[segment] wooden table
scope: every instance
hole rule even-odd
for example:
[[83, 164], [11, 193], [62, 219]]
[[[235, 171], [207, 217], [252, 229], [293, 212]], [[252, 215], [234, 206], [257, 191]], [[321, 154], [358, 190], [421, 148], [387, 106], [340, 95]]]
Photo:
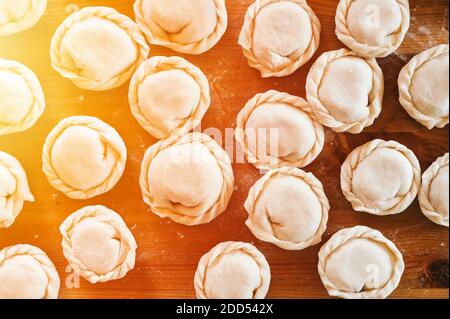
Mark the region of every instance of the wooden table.
[[[21, 243], [28, 243], [44, 249], [56, 265], [62, 280], [60, 298], [194, 298], [193, 277], [200, 257], [219, 242], [231, 240], [253, 242], [266, 256], [271, 266], [273, 278], [268, 298], [326, 298], [327, 294], [317, 272], [318, 252], [320, 245], [298, 252], [289, 252], [255, 239], [244, 224], [246, 213], [243, 206], [248, 190], [259, 177], [259, 172], [249, 164], [235, 164], [236, 191], [226, 212], [210, 224], [196, 227], [186, 227], [154, 216], [143, 202], [138, 184], [140, 165], [145, 150], [156, 141], [140, 127], [130, 113], [127, 98], [127, 85], [109, 92], [95, 93], [80, 90], [57, 74], [50, 66], [49, 47], [53, 32], [69, 12], [78, 6], [99, 5], [111, 6], [132, 17], [132, 0], [86, 1], [49, 0], [45, 16], [35, 28], [22, 34], [0, 39], [0, 57], [18, 60], [32, 68], [38, 75], [46, 92], [47, 108], [45, 114], [35, 127], [24, 133], [0, 137], [0, 149], [17, 157], [26, 169], [36, 202], [27, 205], [12, 228], [0, 230], [0, 247]], [[404, 44], [397, 54], [378, 60], [386, 76], [386, 91], [382, 114], [375, 124], [360, 135], [337, 134], [327, 128], [325, 149], [315, 162], [305, 169], [312, 172], [323, 182], [332, 206], [329, 225], [324, 241], [341, 228], [362, 224], [378, 229], [397, 244], [404, 256], [407, 267], [399, 288], [393, 293], [392, 298], [449, 298], [448, 275], [449, 235], [447, 228], [435, 225], [422, 215], [417, 201], [403, 214], [390, 217], [377, 217], [362, 213], [354, 212], [340, 191], [339, 182], [340, 165], [354, 148], [375, 138], [393, 139], [410, 147], [418, 157], [424, 170], [448, 149], [449, 136], [448, 128], [429, 131], [409, 117], [399, 104], [396, 81], [399, 71], [411, 56], [431, 47], [448, 41], [448, 2], [444, 0], [411, 0], [412, 26]], [[41, 148], [48, 133], [61, 119], [73, 115], [88, 115], [100, 117], [118, 130], [127, 144], [129, 155], [125, 175], [117, 186], [106, 195], [87, 201], [70, 200], [50, 186], [41, 169]], [[67, 263], [62, 254], [58, 227], [69, 214], [82, 207], [90, 204], [103, 204], [119, 212], [133, 231], [139, 245], [136, 266], [123, 280], [102, 284], [92, 285], [82, 279], [79, 288], [66, 288]], [[256, 94], [272, 88], [305, 97], [305, 78], [312, 63], [307, 64], [293, 75], [285, 78], [261, 79], [258, 72], [249, 67], [236, 42], [246, 10], [253, 0], [228, 0], [229, 28], [224, 38], [214, 49], [200, 56], [187, 56], [188, 60], [199, 66], [206, 74], [210, 81], [213, 103], [203, 123], [203, 128], [216, 127], [222, 129], [235, 127], [235, 117], [247, 100]], [[310, 0], [310, 4], [322, 22], [322, 39], [319, 53], [344, 47], [336, 38], [334, 16], [338, 0]], [[152, 47], [151, 55], [174, 55], [170, 50]]]

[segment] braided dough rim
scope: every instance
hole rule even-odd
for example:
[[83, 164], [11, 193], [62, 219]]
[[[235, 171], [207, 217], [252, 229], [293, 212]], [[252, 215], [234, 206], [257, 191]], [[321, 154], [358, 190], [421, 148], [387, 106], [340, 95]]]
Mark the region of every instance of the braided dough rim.
[[142, 11], [143, 0], [136, 0], [133, 6], [136, 20], [142, 32], [144, 33], [150, 44], [162, 46], [173, 50], [180, 53], [198, 55], [207, 52], [217, 44], [226, 32], [228, 25], [228, 15], [225, 3], [225, 0], [213, 0], [216, 8], [217, 22], [215, 29], [212, 34], [202, 40], [193, 43], [185, 44], [176, 43], [163, 38], [160, 38], [152, 33], [151, 29], [147, 23]]
[[208, 268], [217, 262], [218, 258], [234, 251], [241, 251], [253, 258], [260, 268], [261, 286], [257, 289], [253, 299], [264, 299], [266, 296], [270, 287], [271, 275], [270, 267], [264, 255], [254, 246], [248, 243], [240, 242], [234, 242], [230, 241], [221, 243], [216, 246], [201, 258], [199, 262], [198, 267], [195, 274], [194, 283], [197, 299], [209, 299], [204, 288], [204, 284], [206, 279], [206, 275]]
[[[324, 191], [322, 183], [312, 174], [296, 168], [285, 167], [268, 172], [264, 177], [263, 177], [255, 183], [255, 185], [251, 188], [247, 199], [244, 206], [249, 215], [246, 224], [255, 237], [263, 241], [269, 242], [285, 250], [301, 250], [317, 244], [322, 241], [322, 236], [326, 230], [330, 205], [327, 197]], [[268, 183], [274, 177], [281, 175], [293, 176], [302, 180], [311, 187], [311, 189], [317, 197], [322, 207], [321, 213], [322, 217], [319, 227], [314, 235], [305, 241], [299, 242], [291, 242], [279, 239], [273, 234], [268, 233], [252, 223], [252, 216], [254, 213], [255, 206]]]
[[[260, 71], [263, 78], [274, 77], [282, 77], [290, 75], [296, 71], [310, 60], [315, 54], [319, 47], [321, 35], [321, 24], [317, 16], [305, 0], [257, 0], [248, 8], [239, 38], [238, 43], [241, 47], [244, 55], [247, 58], [249, 66], [254, 68]], [[253, 41], [254, 21], [259, 13], [266, 5], [277, 2], [281, 2], [283, 1], [292, 2], [300, 6], [310, 17], [313, 34], [309, 46], [305, 51], [296, 61], [292, 61], [289, 65], [280, 70], [275, 71], [270, 69], [265, 65], [259, 62], [252, 49]]]
[[[58, 27], [51, 41], [50, 52], [51, 63], [53, 68], [62, 76], [72, 81], [78, 88], [94, 91], [104, 91], [116, 88], [120, 86], [130, 79], [140, 63], [146, 60], [149, 54], [150, 49], [145, 39], [141, 33], [136, 23], [128, 17], [109, 7], [96, 6], [94, 7], [86, 7], [72, 14], [64, 20], [62, 24]], [[74, 25], [84, 20], [93, 17], [101, 18], [116, 24], [120, 28], [126, 31], [134, 42], [138, 50], [138, 57], [134, 64], [124, 71], [112, 78], [103, 80], [94, 80], [81, 76], [66, 68], [62, 63], [60, 59], [60, 49], [61, 43], [67, 31]]]
[[[306, 91], [307, 99], [318, 119], [323, 125], [333, 129], [336, 133], [348, 132], [354, 134], [359, 134], [367, 127], [371, 126], [381, 113], [384, 93], [384, 75], [375, 58], [365, 58], [358, 55], [358, 54], [347, 49], [341, 49], [334, 51], [326, 52], [319, 57], [313, 65], [307, 77], [306, 84]], [[320, 100], [318, 92], [326, 70], [329, 64], [333, 61], [347, 56], [363, 59], [371, 68], [373, 72], [373, 87], [369, 97], [370, 104], [367, 106], [371, 112], [368, 117], [359, 121], [351, 123], [345, 123], [337, 120], [330, 114], [327, 108]]]
[[[230, 159], [226, 151], [217, 144], [217, 142], [207, 135], [195, 132], [186, 134], [182, 136], [173, 136], [165, 140], [160, 141], [149, 148], [146, 152], [141, 165], [140, 184], [144, 201], [151, 209], [154, 214], [162, 218], [169, 218], [178, 223], [189, 226], [194, 226], [209, 223], [224, 212], [230, 200], [234, 190], [234, 175]], [[160, 152], [173, 146], [193, 143], [194, 142], [199, 142], [208, 148], [213, 156], [217, 159], [217, 163], [221, 167], [223, 179], [222, 192], [218, 201], [203, 215], [195, 217], [187, 216], [179, 214], [175, 211], [165, 208], [158, 207], [153, 199], [148, 181], [149, 169], [152, 161]]]
[[[153, 136], [158, 139], [166, 138], [172, 135], [181, 135], [189, 132], [199, 125], [210, 106], [211, 102], [209, 83], [204, 73], [197, 67], [181, 57], [165, 57], [160, 56], [153, 57], [141, 64], [131, 79], [129, 93], [129, 100], [131, 111], [133, 115], [141, 126], [149, 133]], [[201, 91], [200, 101], [195, 110], [192, 111], [189, 117], [185, 119], [183, 124], [175, 129], [168, 135], [152, 125], [152, 124], [143, 114], [139, 105], [138, 96], [138, 90], [141, 83], [149, 76], [166, 70], [179, 70], [183, 71], [196, 81]]]
[[402, 14], [402, 21], [399, 30], [394, 34], [389, 35], [389, 37], [395, 36], [396, 38], [394, 45], [385, 47], [379, 46], [374, 46], [358, 42], [352, 35], [351, 31], [348, 29], [347, 20], [348, 11], [355, 0], [341, 0], [338, 5], [335, 18], [336, 26], [336, 34], [340, 41], [348, 47], [362, 56], [372, 58], [382, 58], [386, 57], [397, 50], [401, 45], [409, 29], [410, 23], [410, 15], [409, 0], [396, 0]]
[[[134, 268], [136, 255], [137, 244], [133, 235], [120, 215], [114, 211], [104, 206], [99, 205], [95, 206], [88, 206], [81, 209], [72, 214], [60, 225], [59, 229], [62, 236], [62, 242], [63, 254], [77, 274], [84, 278], [92, 284], [103, 283], [108, 281], [121, 279], [125, 277], [128, 272]], [[80, 261], [74, 255], [71, 243], [71, 233], [75, 226], [87, 218], [93, 218], [100, 222], [106, 223], [114, 228], [120, 235], [121, 246], [125, 245], [128, 246], [128, 250], [123, 261], [119, 264], [110, 272], [103, 274], [98, 274], [90, 270]]]
[[[285, 166], [296, 167], [304, 167], [310, 164], [319, 156], [323, 149], [325, 140], [325, 134], [324, 129], [317, 119], [309, 103], [302, 98], [274, 90], [271, 90], [264, 93], [258, 94], [248, 101], [244, 108], [240, 112], [237, 117], [237, 121], [235, 135], [236, 140], [241, 146], [248, 161], [257, 168], [267, 170], [278, 168]], [[293, 162], [286, 161], [282, 159], [267, 155], [269, 162], [264, 162], [258, 159], [257, 156], [252, 153], [247, 146], [245, 130], [246, 124], [249, 118], [255, 109], [261, 105], [267, 103], [277, 103], [275, 102], [287, 104], [296, 108], [303, 112], [310, 117], [311, 121], [315, 128], [316, 140], [313, 147], [305, 157]], [[277, 165], [271, 165], [272, 161], [280, 163]]]
[[[105, 193], [111, 190], [118, 182], [121, 178], [124, 172], [127, 159], [127, 150], [124, 142], [118, 132], [108, 124], [95, 117], [85, 116], [73, 116], [64, 119], [57, 124], [46, 138], [43, 148], [43, 171], [51, 185], [57, 190], [63, 193], [71, 199], [89, 199]], [[75, 189], [64, 182], [58, 175], [52, 164], [51, 153], [55, 142], [64, 131], [71, 126], [83, 126], [96, 131], [99, 135], [104, 143], [107, 142], [109, 147], [116, 153], [118, 157], [115, 165], [110, 174], [102, 184], [88, 190]]]
[[[2, 217], [0, 220], [0, 228], [8, 228], [13, 224], [23, 208], [25, 201], [29, 202], [33, 202], [35, 201], [34, 197], [31, 192], [28, 182], [27, 176], [25, 171], [20, 162], [14, 157], [4, 152], [0, 151], [0, 166], [4, 166], [14, 177], [16, 181], [16, 189], [13, 195], [8, 199], [7, 203], [9, 202], [5, 210], [9, 207], [11, 211], [7, 212], [11, 214], [5, 219], [1, 215], [2, 212], [0, 208], [0, 217]], [[11, 206], [12, 201], [12, 208]]]
[[445, 166], [449, 166], [449, 153], [446, 153], [445, 155], [437, 159], [424, 173], [422, 177], [422, 184], [419, 193], [419, 201], [421, 209], [424, 215], [433, 222], [437, 224], [442, 226], [449, 227], [449, 222], [448, 218], [446, 219], [438, 212], [436, 210], [429, 199], [429, 189], [432, 182], [437, 176], [440, 169]]
[[46, 106], [45, 98], [43, 90], [39, 80], [33, 71], [24, 65], [16, 61], [3, 59], [0, 58], [0, 71], [6, 71], [18, 75], [26, 82], [33, 99], [29, 112], [19, 123], [9, 125], [0, 123], [0, 136], [15, 133], [22, 132], [27, 130], [36, 124], [36, 123], [42, 115]]
[[449, 124], [449, 116], [438, 118], [424, 114], [423, 112], [416, 108], [410, 91], [412, 83], [412, 80], [416, 71], [427, 62], [439, 56], [449, 52], [449, 45], [440, 45], [427, 50], [426, 50], [412, 58], [406, 66], [401, 71], [399, 75], [398, 82], [400, 97], [399, 99], [401, 104], [408, 114], [418, 122], [425, 126], [429, 129], [433, 129], [435, 127], [442, 128]]
[[47, 0], [28, 0], [32, 6], [22, 18], [18, 21], [14, 22], [10, 22], [0, 27], [0, 36], [6, 36], [19, 33], [27, 30], [31, 28], [38, 23], [44, 14], [47, 6]]
[[[417, 196], [421, 183], [421, 169], [419, 161], [413, 152], [405, 146], [395, 141], [385, 141], [380, 139], [376, 139], [353, 150], [348, 156], [341, 169], [341, 188], [343, 193], [346, 198], [352, 205], [354, 210], [369, 213], [375, 215], [382, 216], [393, 215], [401, 213], [409, 207]], [[372, 208], [366, 207], [364, 202], [356, 197], [352, 189], [352, 185], [353, 173], [359, 164], [364, 160], [374, 151], [383, 148], [388, 148], [396, 150], [404, 156], [410, 163], [413, 169], [414, 177], [410, 190], [398, 203], [389, 209], [385, 210], [381, 210], [377, 208]]]
[[48, 280], [48, 284], [45, 297], [42, 299], [57, 299], [58, 297], [60, 286], [60, 279], [57, 271], [53, 263], [46, 254], [46, 253], [39, 248], [26, 244], [22, 244], [18, 245], [10, 246], [0, 250], [0, 267], [7, 260], [13, 257], [20, 255], [25, 255], [33, 257], [41, 266], [43, 271], [46, 273]]
[[[319, 255], [318, 271], [322, 281], [330, 296], [333, 296], [348, 299], [385, 299], [398, 287], [405, 268], [402, 254], [393, 242], [389, 240], [380, 232], [365, 226], [357, 226], [352, 228], [343, 229], [335, 233], [330, 239], [320, 250]], [[355, 238], [364, 238], [372, 240], [385, 245], [387, 249], [389, 249], [396, 260], [393, 266], [394, 269], [390, 279], [383, 287], [367, 291], [356, 293], [345, 292], [339, 289], [328, 276], [325, 271], [328, 257], [336, 250]]]

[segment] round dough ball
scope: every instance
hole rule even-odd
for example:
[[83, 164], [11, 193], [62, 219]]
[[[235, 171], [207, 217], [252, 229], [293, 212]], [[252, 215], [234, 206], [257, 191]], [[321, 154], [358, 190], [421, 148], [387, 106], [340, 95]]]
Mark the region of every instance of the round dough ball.
[[52, 65], [62, 76], [71, 80], [74, 84], [83, 89], [98, 91], [113, 89], [128, 81], [140, 63], [146, 59], [149, 53], [149, 48], [137, 25], [129, 18], [108, 7], [86, 7], [68, 17], [57, 29], [51, 43], [51, 59]]
[[270, 171], [253, 186], [244, 205], [249, 215], [246, 224], [252, 232], [258, 239], [272, 243], [284, 249], [291, 250], [301, 250], [316, 244], [320, 242], [328, 221], [329, 203], [319, 180], [312, 175], [296, 168], [285, 168]]
[[208, 80], [202, 71], [181, 57], [154, 57], [141, 64], [130, 82], [129, 99], [132, 113], [142, 127], [155, 137], [160, 139], [189, 132], [199, 125], [210, 105], [210, 93]]
[[91, 117], [78, 116], [64, 119], [54, 128], [47, 138], [43, 150], [43, 169], [49, 181], [54, 188], [64, 193], [72, 199], [88, 199], [105, 193], [112, 189], [120, 179], [124, 172], [127, 155], [126, 147], [120, 135], [110, 126], [97, 118]]
[[183, 1], [171, 0], [135, 0], [134, 9], [138, 25], [145, 34], [151, 44], [159, 45], [167, 47], [181, 53], [194, 54], [200, 54], [209, 50], [217, 44], [224, 34], [227, 28], [228, 20], [225, 4], [225, 0], [187, 0]]
[[347, 132], [355, 134], [361, 133], [365, 127], [371, 126], [381, 113], [384, 90], [384, 79], [383, 74], [375, 59], [359, 57], [356, 53], [344, 49], [326, 52], [316, 61], [308, 74], [306, 88], [308, 101], [311, 105], [314, 112], [321, 123], [337, 132]]
[[60, 280], [58, 274], [54, 265], [45, 253], [38, 248], [28, 245], [15, 245], [0, 250], [0, 299], [57, 299], [60, 286]]
[[208, 136], [197, 132], [180, 137], [176, 136], [160, 142], [147, 150], [142, 165], [140, 182], [144, 200], [151, 208], [153, 213], [163, 218], [168, 217], [177, 222], [188, 225], [196, 225], [208, 223], [222, 213], [226, 208], [234, 189], [234, 177], [229, 157], [223, 149], [213, 140]]
[[320, 40], [320, 22], [315, 14], [305, 1], [293, 0], [269, 0], [267, 1], [258, 1], [249, 7], [239, 39], [239, 43], [251, 66], [259, 70], [263, 77], [280, 77], [290, 75], [310, 60], [318, 48]]
[[324, 141], [324, 131], [322, 125], [317, 122], [316, 118], [307, 102], [300, 98], [276, 90], [257, 95], [249, 101], [239, 114], [237, 120], [236, 139], [243, 149], [248, 160], [259, 169], [272, 169], [284, 166], [299, 167], [305, 167], [315, 160], [323, 149]]
[[266, 295], [269, 289], [271, 277], [270, 272], [270, 268], [264, 256], [253, 245], [239, 242], [226, 242], [218, 245], [201, 258], [195, 277], [195, 288], [198, 299], [263, 299]]
[[44, 14], [47, 4], [47, 0], [0, 0], [0, 36], [5, 36], [15, 34], [32, 28], [41, 18]]
[[326, 244], [320, 249], [318, 270], [324, 285], [330, 295], [348, 299], [385, 299], [395, 290], [399, 283], [405, 267], [401, 253], [396, 246], [379, 232], [364, 226], [358, 226], [353, 228], [343, 229], [334, 234]]
[[134, 268], [137, 245], [135, 239], [123, 220], [117, 213], [103, 206], [88, 206], [74, 213], [67, 218], [60, 227], [60, 231], [63, 236], [63, 241], [62, 243], [64, 255], [71, 265], [75, 272], [93, 284], [100, 282], [105, 282], [123, 278], [130, 270]]
[[26, 174], [20, 163], [12, 156], [6, 153], [0, 151], [0, 228], [6, 228], [12, 225], [22, 209], [25, 201], [34, 202], [34, 197], [30, 190]]
[[15, 133], [27, 130], [34, 125], [44, 112], [45, 104], [44, 92], [38, 79], [32, 71], [22, 64], [15, 61], [0, 59], [0, 135]]
[[354, 210], [359, 211], [366, 212], [377, 215], [386, 215], [399, 214], [409, 207], [417, 195], [420, 184], [421, 169], [418, 161], [414, 153], [404, 146], [394, 141], [374, 140], [354, 150], [348, 157], [342, 167], [341, 172], [341, 185], [344, 195], [352, 203]]

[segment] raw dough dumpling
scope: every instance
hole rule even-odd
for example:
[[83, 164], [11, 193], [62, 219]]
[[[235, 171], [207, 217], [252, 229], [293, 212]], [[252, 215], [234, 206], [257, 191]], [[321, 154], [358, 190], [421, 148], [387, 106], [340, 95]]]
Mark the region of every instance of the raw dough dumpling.
[[97, 118], [84, 116], [74, 116], [62, 120], [52, 131], [47, 138], [43, 150], [43, 170], [52, 186], [73, 199], [88, 199], [106, 193], [114, 187], [123, 175], [127, 157], [126, 147], [122, 139], [115, 129]]
[[119, 214], [103, 206], [89, 206], [79, 210], [68, 217], [60, 227], [60, 231], [63, 237], [62, 245], [64, 255], [69, 262], [75, 272], [93, 284], [100, 282], [105, 282], [120, 279], [126, 276], [127, 273], [134, 268], [137, 245], [133, 235]]
[[137, 23], [151, 44], [163, 46], [181, 53], [192, 54], [201, 54], [209, 50], [217, 44], [224, 34], [227, 28], [228, 22], [227, 12], [224, 0], [135, 0], [134, 9]]
[[293, 73], [310, 60], [319, 47], [320, 39], [321, 25], [319, 20], [313, 11], [304, 0], [258, 0], [248, 8], [243, 27], [239, 39], [239, 43], [251, 67], [255, 68], [261, 72], [262, 77], [283, 77]]
[[52, 40], [50, 51], [52, 67], [64, 77], [69, 79], [77, 86], [83, 89], [98, 91], [110, 90], [123, 84], [129, 80], [141, 62], [146, 61], [150, 50], [137, 25], [131, 19], [112, 8], [104, 7], [87, 7], [72, 14], [59, 26]]
[[172, 135], [181, 135], [190, 131], [199, 125], [210, 105], [210, 95], [209, 82], [201, 70], [184, 59], [179, 57], [154, 57], [141, 64], [131, 80], [129, 95], [129, 100], [132, 113], [142, 127], [155, 137], [159, 139], [166, 138]]
[[60, 287], [60, 278], [54, 265], [45, 253], [39, 248], [28, 245], [15, 245], [0, 250], [0, 299], [57, 299]]
[[385, 299], [397, 288], [405, 268], [402, 255], [394, 243], [383, 236], [379, 231], [362, 226], [351, 228], [343, 229], [334, 234], [331, 238], [320, 250], [318, 268], [321, 279], [330, 296], [351, 299]]
[[201, 258], [195, 276], [194, 282], [196, 294], [198, 299], [264, 299], [269, 289], [271, 277], [269, 264], [264, 256], [257, 248], [250, 244], [239, 242], [225, 242], [218, 245]]
[[239, 114], [237, 120], [236, 139], [244, 151], [248, 161], [260, 169], [272, 169], [284, 166], [299, 167], [305, 167], [315, 160], [323, 149], [325, 137], [323, 127], [317, 120], [309, 105], [304, 99], [273, 90], [255, 96], [246, 105]]
[[18, 33], [31, 28], [40, 20], [46, 10], [47, 0], [0, 0], [0, 36], [4, 36]]
[[225, 211], [234, 189], [234, 175], [229, 156], [214, 140], [205, 134], [197, 133], [190, 133], [182, 136], [173, 136], [150, 147], [145, 154], [141, 168], [140, 184], [145, 204], [149, 205], [153, 213], [163, 218], [167, 217], [179, 223], [191, 226], [208, 223]]
[[419, 201], [422, 211], [426, 217], [435, 223], [444, 226], [449, 227], [449, 152], [442, 157], [438, 158], [425, 172], [422, 177], [422, 183], [419, 195]]
[[336, 34], [341, 41], [350, 48], [361, 55], [367, 57], [385, 57], [392, 53], [400, 47], [410, 26], [410, 12], [408, 0], [341, 0], [338, 6], [336, 16]]
[[425, 51], [413, 58], [401, 71], [398, 82], [400, 93], [400, 102], [409, 115], [429, 129], [436, 127], [441, 128], [445, 127], [449, 122], [449, 45], [441, 45]]
[[421, 168], [418, 160], [414, 153], [402, 144], [394, 141], [375, 140], [357, 148], [348, 156], [341, 169], [341, 187], [344, 194], [355, 210], [381, 216], [397, 214], [401, 213], [409, 207], [416, 197], [421, 183]]
[[270, 171], [253, 186], [244, 205], [249, 215], [246, 224], [255, 236], [260, 240], [272, 243], [283, 249], [292, 250], [301, 250], [319, 243], [323, 234], [326, 230], [330, 206], [320, 181], [313, 175], [296, 168], [286, 167]]
[[345, 132], [356, 134], [361, 133], [365, 127], [371, 126], [381, 113], [384, 90], [384, 76], [375, 59], [371, 58], [364, 58], [346, 49], [328, 52], [320, 56], [312, 67], [308, 76], [306, 86], [307, 98], [320, 122], [324, 125], [331, 128], [338, 133]]
[[44, 112], [45, 104], [44, 92], [38, 79], [32, 71], [21, 63], [15, 61], [0, 59], [0, 136], [7, 134], [25, 131], [34, 125]]
[[30, 202], [34, 202], [34, 197], [31, 192], [29, 186], [26, 174], [19, 161], [12, 156], [6, 153], [0, 151], [0, 228], [6, 228], [12, 225], [22, 209], [25, 201]]

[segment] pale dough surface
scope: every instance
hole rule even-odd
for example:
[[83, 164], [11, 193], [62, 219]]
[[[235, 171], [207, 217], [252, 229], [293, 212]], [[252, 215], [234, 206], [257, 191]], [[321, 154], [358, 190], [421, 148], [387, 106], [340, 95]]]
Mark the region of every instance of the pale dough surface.
[[334, 234], [326, 244], [320, 249], [318, 269], [321, 279], [330, 296], [352, 299], [383, 299], [388, 297], [397, 287], [400, 281], [405, 267], [402, 255], [394, 243], [385, 238], [379, 231], [363, 226], [357, 226], [353, 228], [343, 229]]
[[159, 45], [167, 47], [181, 53], [192, 54], [201, 54], [209, 50], [217, 44], [224, 34], [227, 28], [228, 22], [227, 12], [224, 0], [135, 0], [134, 9], [137, 23], [151, 44]]
[[45, 99], [43, 90], [37, 77], [34, 72], [21, 63], [15, 61], [2, 59], [0, 57], [0, 135], [22, 132], [29, 129], [36, 123], [43, 113], [45, 109]]
[[442, 128], [446, 126], [449, 122], [449, 45], [439, 45], [439, 46], [429, 49], [412, 58], [408, 64], [404, 67], [400, 73], [398, 81], [400, 96], [400, 102], [409, 115], [423, 125], [430, 129], [435, 127]]
[[354, 210], [382, 216], [387, 215], [399, 214], [408, 208], [416, 197], [421, 183], [421, 170], [419, 162], [413, 152], [403, 145], [394, 141], [374, 140], [366, 144], [357, 148], [348, 156], [341, 169], [341, 187], [345, 197], [352, 203]]
[[88, 199], [106, 193], [115, 186], [123, 174], [127, 157], [126, 147], [122, 139], [115, 129], [99, 119], [94, 117], [76, 116], [64, 119], [53, 129], [47, 138], [43, 148], [43, 170], [52, 186], [73, 199]]
[[384, 77], [381, 69], [374, 58], [362, 58], [355, 53], [346, 49], [323, 53], [316, 61], [309, 72], [307, 79], [306, 88], [307, 98], [316, 116], [321, 123], [339, 133], [346, 132], [357, 134], [361, 133], [366, 127], [371, 126], [381, 113], [384, 91]]
[[57, 299], [60, 286], [60, 278], [54, 265], [45, 253], [39, 248], [29, 245], [15, 245], [0, 250], [0, 299]]
[[239, 39], [239, 43], [251, 67], [258, 69], [263, 77], [280, 77], [290, 75], [310, 60], [319, 47], [321, 26], [317, 16], [304, 0], [258, 0], [248, 8]]
[[270, 171], [253, 186], [244, 205], [249, 215], [246, 224], [252, 232], [258, 239], [272, 243], [284, 249], [291, 250], [301, 250], [319, 243], [326, 229], [330, 206], [320, 181], [313, 175], [296, 168], [286, 167]]
[[336, 34], [341, 41], [351, 49], [363, 56], [372, 58], [381, 57], [385, 57], [392, 53], [399, 48], [403, 41], [409, 28], [410, 22], [409, 0], [341, 0], [338, 6], [336, 14]]
[[91, 283], [106, 282], [123, 278], [128, 272], [134, 268], [135, 262], [137, 245], [133, 235], [126, 225], [120, 215], [104, 206], [88, 206], [72, 214], [64, 221], [60, 227], [60, 231], [63, 237], [62, 245], [64, 255], [71, 265], [74, 271]]
[[162, 139], [174, 135], [179, 135], [189, 132], [199, 125], [211, 103], [209, 81], [201, 70], [181, 57], [153, 57], [142, 63], [131, 79], [129, 94], [129, 101], [132, 113], [142, 127], [156, 138]]
[[304, 99], [281, 92], [272, 90], [261, 94], [258, 94], [250, 100], [238, 115], [237, 120], [236, 140], [240, 145], [248, 161], [260, 169], [272, 169], [284, 166], [297, 167], [305, 167], [315, 160], [323, 148], [325, 136], [323, 127], [317, 120], [310, 106]]
[[45, 12], [47, 4], [47, 0], [0, 0], [0, 36], [5, 36], [15, 34], [31, 28], [41, 19]]
[[22, 209], [25, 201], [30, 202], [34, 202], [34, 197], [31, 193], [26, 174], [22, 166], [17, 159], [6, 153], [0, 151], [0, 228], [6, 228], [12, 225]]
[[424, 173], [422, 177], [422, 183], [419, 195], [419, 201], [422, 211], [426, 217], [435, 223], [449, 228], [449, 152], [443, 156], [437, 159]]
[[269, 289], [271, 277], [269, 265], [263, 254], [256, 249], [253, 245], [240, 242], [226, 242], [218, 245], [201, 258], [196, 272], [194, 281], [196, 293], [198, 299], [264, 299]]
[[167, 217], [177, 222], [190, 226], [209, 223], [226, 209], [234, 189], [234, 176], [230, 160], [227, 153], [209, 136], [199, 133], [191, 133], [181, 136], [175, 136], [159, 142], [148, 149], [144, 157], [141, 167], [140, 185], [145, 203], [149, 205], [153, 213], [163, 218]]
[[108, 7], [86, 7], [68, 17], [57, 29], [52, 39], [50, 51], [52, 67], [64, 77], [70, 79], [74, 84], [83, 89], [98, 91], [110, 90], [123, 84], [129, 80], [141, 62], [147, 59], [150, 50], [138, 27], [131, 19]]

